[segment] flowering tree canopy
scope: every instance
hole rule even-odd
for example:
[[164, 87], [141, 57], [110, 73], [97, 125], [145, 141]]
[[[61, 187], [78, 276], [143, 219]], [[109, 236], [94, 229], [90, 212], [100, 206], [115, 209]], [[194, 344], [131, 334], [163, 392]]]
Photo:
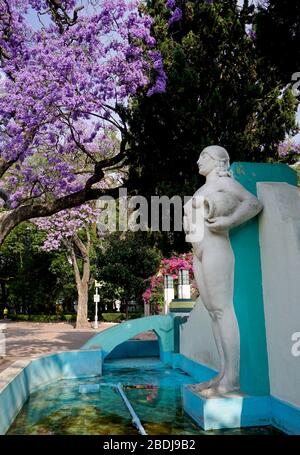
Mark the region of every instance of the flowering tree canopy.
[[60, 212], [48, 217], [38, 219], [35, 221], [38, 227], [47, 233], [46, 239], [43, 246], [43, 250], [50, 251], [65, 248], [67, 253], [71, 260], [73, 267], [78, 295], [76, 328], [82, 328], [89, 327], [88, 316], [88, 291], [91, 277], [90, 272], [91, 267], [90, 260], [91, 247], [92, 245], [90, 232], [89, 231], [92, 223], [96, 221], [97, 215], [97, 209], [94, 209], [91, 205], [86, 203], [78, 207], [60, 211]]
[[66, 247], [78, 237], [78, 232], [82, 229], [88, 229], [91, 224], [96, 222], [97, 216], [97, 210], [93, 209], [90, 204], [84, 204], [80, 206], [62, 211], [49, 217], [42, 218], [35, 220], [35, 223], [39, 228], [47, 233], [45, 241], [43, 245], [43, 250], [47, 251], [51, 251]]
[[299, 165], [300, 163], [300, 144], [290, 140], [287, 140], [279, 144], [278, 151], [278, 161], [290, 163]]
[[[1, 73], [0, 100], [0, 171], [1, 181], [0, 194], [6, 208], [11, 209], [2, 214], [0, 234], [0, 243], [16, 224], [30, 218], [47, 216], [67, 208], [77, 206], [104, 194], [117, 195], [117, 189], [104, 190], [98, 183], [102, 180], [106, 171], [124, 162], [127, 155], [127, 129], [124, 108], [128, 102], [127, 98], [146, 86], [148, 96], [164, 91], [166, 83], [161, 56], [154, 48], [155, 41], [150, 32], [152, 19], [138, 10], [139, 1], [113, 0], [98, 0], [95, 13], [86, 13], [76, 0], [0, 0], [0, 69]], [[118, 129], [121, 135], [120, 148], [112, 152], [107, 145], [111, 137], [107, 132], [110, 127], [111, 132]], [[36, 30], [30, 25], [29, 14], [32, 10], [41, 18], [47, 14], [47, 24]]]

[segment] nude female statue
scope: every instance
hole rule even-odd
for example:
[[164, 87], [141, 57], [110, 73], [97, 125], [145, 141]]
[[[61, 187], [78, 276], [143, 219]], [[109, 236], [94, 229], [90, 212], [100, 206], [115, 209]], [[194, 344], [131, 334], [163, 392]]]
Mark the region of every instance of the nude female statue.
[[[208, 381], [191, 387], [206, 397], [239, 391], [240, 350], [240, 340], [239, 329], [233, 304], [234, 266], [234, 257], [229, 237], [229, 230], [254, 217], [262, 210], [262, 205], [258, 200], [233, 178], [228, 170], [229, 166], [229, 156], [226, 150], [219, 146], [209, 146], [202, 151], [198, 160], [199, 174], [206, 176], [206, 183], [196, 191], [193, 197], [185, 206], [184, 226], [186, 234], [186, 240], [192, 242], [194, 257], [194, 274], [201, 298], [211, 318], [213, 333], [217, 348], [220, 361], [220, 370], [218, 375]], [[202, 214], [203, 229], [199, 231], [192, 218], [192, 211]]]

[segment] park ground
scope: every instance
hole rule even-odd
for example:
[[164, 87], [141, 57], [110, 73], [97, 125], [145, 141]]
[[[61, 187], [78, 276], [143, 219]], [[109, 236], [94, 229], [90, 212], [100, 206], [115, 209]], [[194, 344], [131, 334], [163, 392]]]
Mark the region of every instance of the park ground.
[[[0, 359], [0, 373], [16, 361], [22, 359], [36, 358], [40, 356], [63, 351], [80, 349], [81, 346], [97, 333], [112, 327], [115, 323], [100, 322], [97, 330], [92, 328], [90, 329], [75, 330], [71, 324], [63, 322], [59, 323], [17, 322], [2, 320], [0, 323], [6, 323], [6, 356]], [[153, 334], [149, 332], [134, 338], [153, 339]]]
[[6, 324], [6, 356], [0, 359], [0, 372], [19, 359], [30, 358], [34, 358], [47, 354], [69, 350], [80, 349], [81, 346], [96, 333], [106, 329], [115, 324], [109, 323], [100, 323], [98, 330], [93, 329], [75, 330], [71, 324], [65, 323], [40, 323], [1, 321]]

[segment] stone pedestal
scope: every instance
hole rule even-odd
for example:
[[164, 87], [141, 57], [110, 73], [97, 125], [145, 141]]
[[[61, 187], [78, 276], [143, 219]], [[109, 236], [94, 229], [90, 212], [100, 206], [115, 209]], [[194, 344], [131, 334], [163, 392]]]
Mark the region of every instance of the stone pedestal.
[[184, 410], [202, 429], [207, 430], [247, 427], [252, 426], [265, 426], [270, 424], [271, 416], [271, 402], [269, 396], [245, 396], [241, 394], [229, 394], [223, 397], [214, 397], [206, 399], [198, 393], [194, 392], [185, 384], [183, 387], [183, 394]]

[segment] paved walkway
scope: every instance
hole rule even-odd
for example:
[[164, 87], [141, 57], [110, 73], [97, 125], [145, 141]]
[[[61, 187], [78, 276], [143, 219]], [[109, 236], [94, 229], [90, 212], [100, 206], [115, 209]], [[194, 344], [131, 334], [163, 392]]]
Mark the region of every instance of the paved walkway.
[[0, 324], [6, 323], [6, 356], [3, 358], [0, 357], [0, 372], [17, 360], [27, 358], [32, 358], [51, 353], [69, 350], [78, 349], [93, 336], [98, 332], [102, 331], [116, 324], [113, 323], [99, 323], [99, 327], [97, 330], [93, 329], [75, 330], [72, 325], [64, 322], [58, 323], [45, 323], [15, 322], [0, 320]]
[[[97, 333], [117, 324], [115, 323], [109, 323], [99, 322], [99, 327], [97, 330], [93, 329], [83, 329], [75, 330], [73, 326], [65, 322], [58, 323], [16, 322], [0, 320], [0, 325], [6, 323], [6, 329], [5, 338], [6, 344], [6, 356], [3, 358], [0, 357], [0, 372], [5, 369], [17, 360], [27, 358], [33, 358], [48, 354], [62, 351], [78, 349], [92, 337]], [[157, 339], [153, 332], [146, 332], [135, 337], [135, 339]]]

